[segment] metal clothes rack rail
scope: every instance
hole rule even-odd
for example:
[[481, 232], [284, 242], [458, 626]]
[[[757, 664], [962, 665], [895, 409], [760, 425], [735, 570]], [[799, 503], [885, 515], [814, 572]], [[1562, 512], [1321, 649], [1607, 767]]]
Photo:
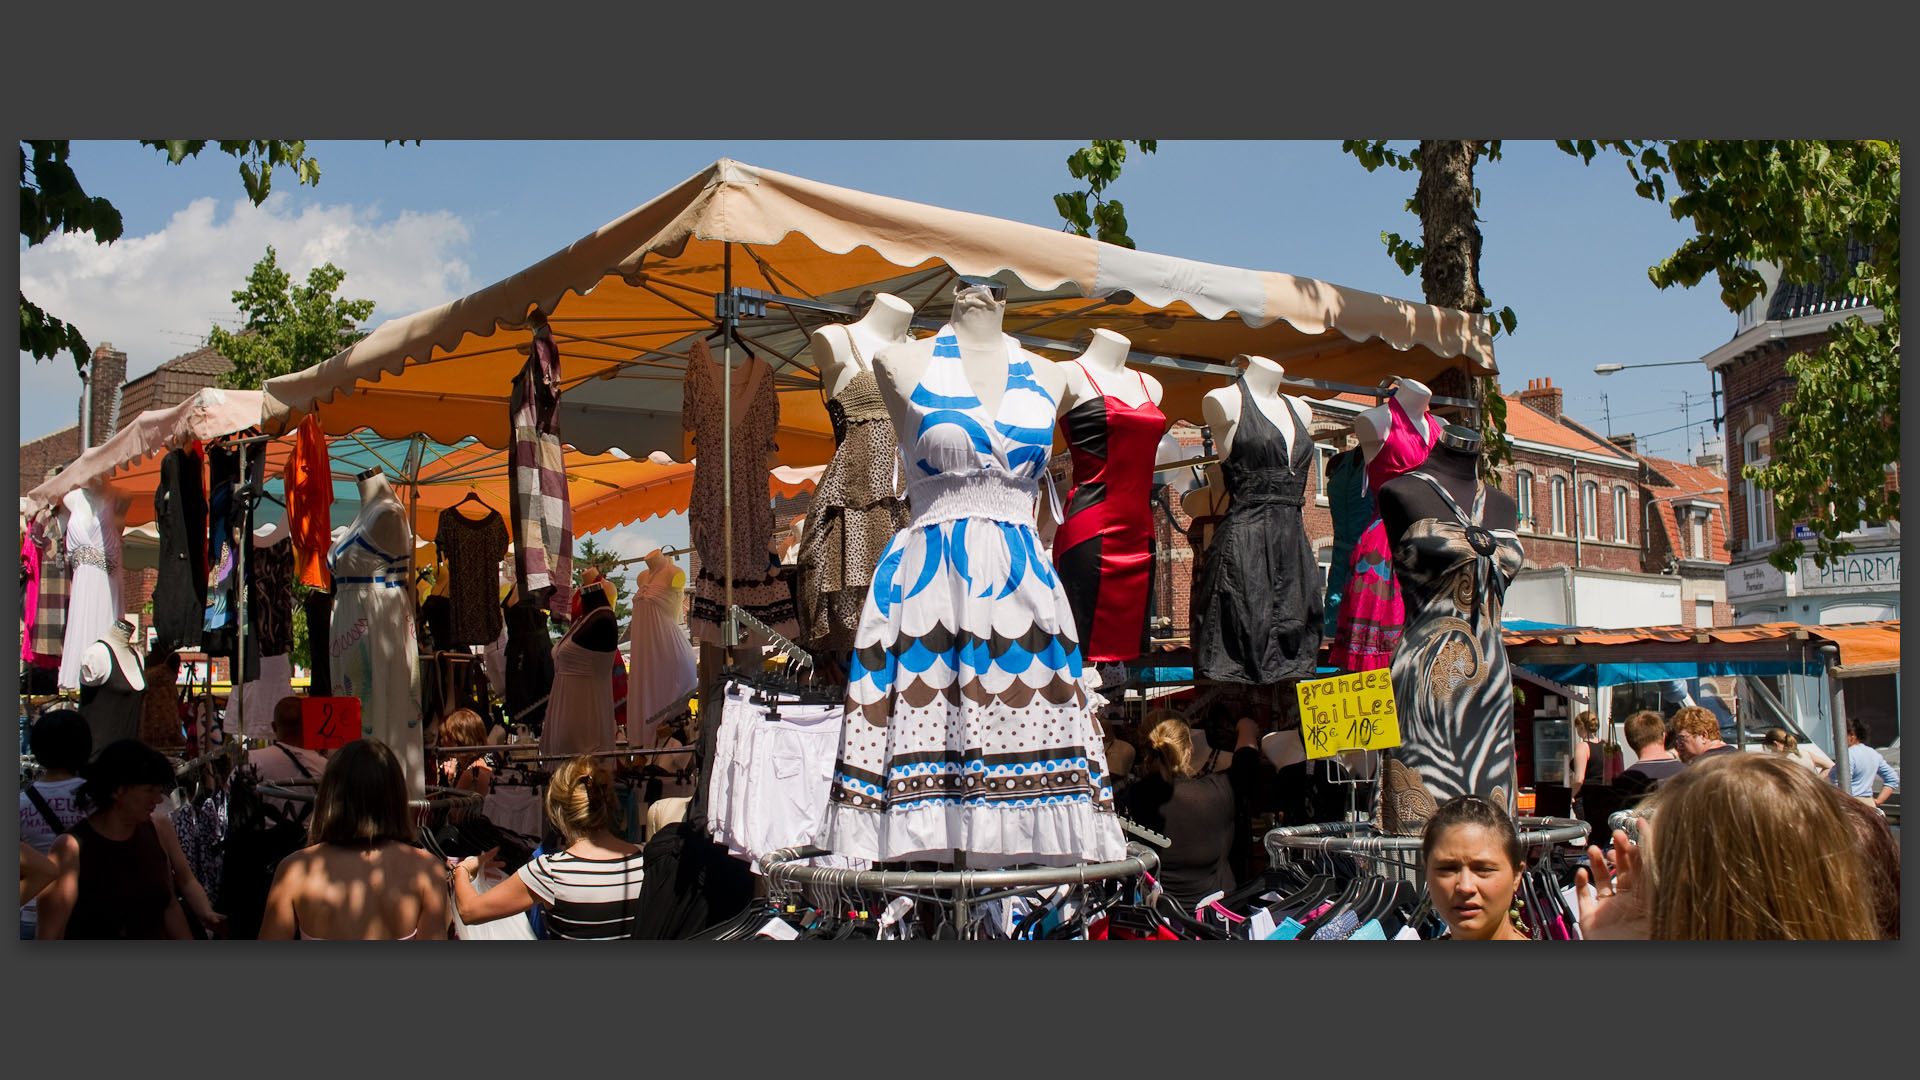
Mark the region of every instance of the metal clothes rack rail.
[[[409, 807], [437, 811], [469, 810], [480, 809], [485, 799], [475, 792], [461, 790], [439, 785], [428, 785], [426, 797], [409, 799]], [[263, 796], [298, 802], [312, 802], [317, 798], [318, 778], [296, 778], [256, 784], [255, 791]]]
[[997, 870], [903, 871], [861, 871], [796, 865], [801, 860], [833, 853], [813, 845], [783, 848], [761, 857], [762, 870], [771, 883], [825, 886], [829, 888], [851, 888], [951, 905], [955, 926], [968, 926], [970, 907], [1037, 889], [1125, 878], [1151, 872], [1159, 867], [1159, 856], [1146, 845], [1130, 841], [1127, 845], [1128, 856], [1121, 860], [1068, 866]]
[[[1419, 836], [1374, 836], [1370, 822], [1334, 822], [1275, 828], [1265, 835], [1264, 842], [1272, 862], [1288, 861], [1303, 852], [1346, 854], [1370, 860], [1398, 876], [1417, 883], [1424, 879], [1419, 859], [1423, 841]], [[1537, 849], [1578, 842], [1588, 837], [1589, 824], [1573, 818], [1521, 817], [1516, 820], [1520, 838], [1530, 854]]]

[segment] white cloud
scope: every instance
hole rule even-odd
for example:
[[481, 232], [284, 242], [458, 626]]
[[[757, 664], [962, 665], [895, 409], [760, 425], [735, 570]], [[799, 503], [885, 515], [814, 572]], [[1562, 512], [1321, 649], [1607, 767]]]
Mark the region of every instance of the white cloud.
[[[471, 237], [468, 224], [452, 212], [406, 212], [383, 220], [378, 207], [309, 205], [295, 213], [290, 195], [280, 194], [256, 208], [243, 198], [225, 204], [203, 197], [176, 213], [160, 231], [101, 245], [87, 235], [61, 234], [20, 254], [21, 290], [49, 313], [79, 325], [91, 343], [109, 342], [129, 356], [129, 378], [150, 371], [166, 360], [196, 348], [212, 323], [234, 328], [239, 318], [230, 296], [271, 244], [276, 250], [279, 266], [300, 282], [311, 269], [329, 261], [347, 272], [340, 294], [377, 302], [371, 325], [464, 295], [474, 287], [466, 255]], [[30, 439], [75, 422], [79, 384], [70, 357], [39, 361], [21, 353], [21, 438]]]
[[[598, 547], [617, 552], [620, 560], [639, 558], [658, 548], [670, 549], [686, 546], [688, 537], [686, 514], [681, 511], [590, 535]], [[686, 556], [677, 556], [674, 561], [684, 570], [688, 565]], [[631, 583], [636, 568], [628, 568], [627, 580]]]

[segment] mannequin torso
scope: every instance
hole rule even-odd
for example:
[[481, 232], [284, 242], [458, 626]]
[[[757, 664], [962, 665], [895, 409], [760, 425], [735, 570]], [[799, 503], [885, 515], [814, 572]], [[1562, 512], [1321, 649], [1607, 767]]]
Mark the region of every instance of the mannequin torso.
[[[1413, 523], [1431, 518], [1450, 522], [1455, 517], [1452, 509], [1425, 481], [1410, 473], [1387, 482], [1377, 496], [1383, 524], [1394, 547], [1398, 548]], [[1480, 479], [1477, 432], [1472, 440], [1457, 440], [1452, 432], [1463, 430], [1451, 426], [1419, 470], [1437, 480], [1464, 512], [1471, 513]], [[1486, 487], [1482, 525], [1489, 530], [1514, 530], [1517, 526], [1517, 510], [1513, 497], [1495, 488]]]
[[584, 587], [582, 591], [584, 612], [581, 618], [568, 635], [581, 646], [595, 652], [605, 653], [613, 651], [618, 644], [619, 630], [616, 619], [603, 590]]
[[360, 479], [358, 486], [361, 504], [359, 519], [368, 540], [391, 558], [404, 559], [409, 555], [412, 536], [404, 508], [388, 483], [384, 473], [376, 470]]
[[[1243, 378], [1247, 388], [1247, 395], [1281, 434], [1291, 455], [1296, 432], [1294, 417], [1298, 418], [1301, 427], [1310, 427], [1311, 411], [1305, 402], [1280, 392], [1284, 368], [1265, 357], [1247, 356], [1248, 364]], [[1236, 385], [1231, 384], [1208, 393], [1203, 399], [1202, 410], [1220, 459], [1225, 459], [1231, 451], [1233, 438], [1239, 424], [1242, 395]]]
[[[961, 366], [976, 396], [989, 416], [996, 415], [1005, 392], [1010, 354], [1002, 326], [1005, 305], [982, 288], [957, 289], [950, 325], [959, 344]], [[912, 432], [917, 424], [908, 400], [933, 359], [934, 342], [931, 338], [890, 344], [875, 358], [874, 367], [879, 389], [893, 419], [896, 432]], [[1032, 378], [1057, 404], [1065, 392], [1065, 376], [1053, 362], [1016, 346], [1010, 353], [1033, 367]]]
[[1131, 408], [1136, 408], [1148, 402], [1158, 405], [1165, 391], [1156, 379], [1128, 367], [1126, 362], [1131, 349], [1130, 340], [1103, 327], [1093, 330], [1092, 341], [1074, 361], [1060, 366], [1065, 391], [1058, 400], [1058, 414], [1063, 415], [1085, 401], [1111, 396]]
[[1371, 462], [1379, 452], [1392, 428], [1392, 402], [1398, 402], [1417, 434], [1424, 438], [1429, 434], [1429, 425], [1438, 422], [1427, 414], [1432, 393], [1423, 383], [1398, 376], [1394, 381], [1396, 386], [1389, 401], [1358, 414], [1354, 422], [1355, 431], [1365, 460]]
[[838, 396], [858, 373], [872, 370], [877, 354], [891, 344], [907, 340], [913, 309], [905, 302], [890, 294], [876, 294], [870, 311], [856, 322], [823, 327], [811, 335], [812, 352], [820, 371], [823, 399], [830, 400]]

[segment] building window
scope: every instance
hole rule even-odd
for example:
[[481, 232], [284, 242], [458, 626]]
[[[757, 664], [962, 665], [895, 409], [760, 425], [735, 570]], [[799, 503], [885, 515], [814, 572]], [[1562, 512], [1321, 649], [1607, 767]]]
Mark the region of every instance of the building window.
[[1629, 497], [1627, 489], [1623, 487], [1615, 487], [1613, 494], [1613, 537], [1616, 542], [1625, 543], [1629, 542]]
[[1714, 600], [1707, 598], [1703, 598], [1695, 600], [1695, 609], [1694, 626], [1698, 628], [1711, 627], [1714, 623]]
[[1329, 506], [1329, 464], [1337, 452], [1334, 447], [1324, 444], [1315, 444], [1317, 456], [1317, 488], [1316, 505]]
[[1524, 531], [1531, 531], [1533, 527], [1533, 501], [1532, 497], [1534, 477], [1530, 471], [1521, 470], [1516, 473], [1516, 499], [1519, 528]]
[[1697, 511], [1690, 513], [1690, 557], [1697, 560], [1703, 560], [1709, 558], [1706, 549], [1706, 532], [1707, 514]]
[[[1761, 547], [1771, 545], [1775, 537], [1774, 501], [1771, 492], [1761, 487], [1753, 479], [1744, 479], [1744, 492], [1747, 509], [1747, 540], [1750, 547]], [[1743, 465], [1762, 466], [1768, 464], [1768, 428], [1764, 424], [1748, 432], [1743, 442]]]
[[1588, 480], [1581, 485], [1580, 501], [1581, 531], [1583, 537], [1596, 540], [1598, 536], [1597, 513], [1597, 501], [1598, 483]]
[[1566, 479], [1561, 477], [1553, 477], [1550, 482], [1551, 504], [1550, 510], [1552, 532], [1557, 535], [1567, 535], [1566, 503]]
[[1331, 544], [1319, 546], [1316, 550], [1316, 561], [1320, 574], [1320, 593], [1324, 596], [1328, 587], [1333, 553], [1333, 548]]

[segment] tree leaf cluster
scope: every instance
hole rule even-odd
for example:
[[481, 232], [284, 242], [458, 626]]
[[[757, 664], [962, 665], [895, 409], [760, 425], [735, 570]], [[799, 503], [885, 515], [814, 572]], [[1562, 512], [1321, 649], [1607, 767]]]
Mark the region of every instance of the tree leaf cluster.
[[357, 324], [371, 315], [376, 303], [369, 299], [342, 299], [334, 296], [346, 274], [330, 262], [311, 270], [304, 285], [295, 285], [287, 272], [278, 267], [275, 249], [269, 246], [264, 257], [254, 265], [243, 288], [230, 295], [243, 317], [243, 328], [237, 333], [214, 325], [208, 333], [208, 343], [233, 363], [233, 369], [221, 378], [221, 386], [256, 390], [269, 378], [302, 370], [337, 354], [364, 336]]
[[1070, 154], [1067, 163], [1071, 177], [1087, 182], [1087, 189], [1059, 193], [1054, 196], [1055, 208], [1065, 223], [1065, 230], [1131, 249], [1137, 246], [1127, 233], [1128, 225], [1123, 204], [1119, 200], [1102, 198], [1102, 194], [1121, 174], [1130, 141], [1143, 153], [1155, 153], [1157, 140], [1094, 140]]
[[1855, 313], [1834, 327], [1822, 347], [1788, 358], [1785, 371], [1797, 381], [1793, 399], [1782, 408], [1766, 466], [1743, 468], [1743, 476], [1772, 492], [1783, 538], [1768, 557], [1777, 568], [1791, 572], [1809, 545], [1791, 537], [1791, 523], [1806, 524], [1815, 535], [1812, 556], [1820, 566], [1854, 548], [1840, 537], [1869, 521], [1899, 520], [1899, 492], [1887, 480], [1899, 454], [1899, 220], [1900, 164], [1897, 140], [1560, 140], [1559, 148], [1587, 162], [1609, 152], [1623, 157], [1640, 197], [1666, 205], [1673, 219], [1691, 224], [1696, 234], [1648, 272], [1657, 288], [1692, 287], [1713, 274], [1727, 308], [1737, 312], [1767, 295], [1760, 264], [1777, 265], [1782, 282], [1823, 286], [1830, 299], [1850, 294], [1880, 310], [1882, 320], [1871, 324]]

